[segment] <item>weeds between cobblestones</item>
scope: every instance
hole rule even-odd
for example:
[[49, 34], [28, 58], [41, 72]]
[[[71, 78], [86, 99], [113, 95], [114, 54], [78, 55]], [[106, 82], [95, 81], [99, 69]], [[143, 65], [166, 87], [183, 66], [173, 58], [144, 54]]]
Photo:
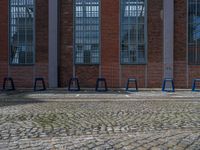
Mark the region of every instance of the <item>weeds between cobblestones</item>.
[[177, 100], [156, 101], [152, 100], [142, 101], [120, 101], [82, 101], [84, 102], [78, 101], [74, 102], [70, 101], [44, 102], [0, 102], [0, 149], [154, 149], [178, 149], [200, 150], [200, 101], [196, 100], [175, 101]]

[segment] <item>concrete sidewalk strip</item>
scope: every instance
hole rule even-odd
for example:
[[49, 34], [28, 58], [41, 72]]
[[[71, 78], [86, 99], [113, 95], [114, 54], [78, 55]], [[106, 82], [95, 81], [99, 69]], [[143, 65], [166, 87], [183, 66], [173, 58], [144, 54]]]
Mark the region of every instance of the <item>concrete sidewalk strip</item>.
[[97, 100], [95, 101], [104, 100], [150, 100], [148, 99], [155, 100], [184, 100], [190, 100], [188, 99], [200, 100], [200, 93], [198, 92], [193, 92], [189, 90], [177, 90], [177, 92], [173, 93], [171, 93], [163, 92], [157, 89], [144, 89], [139, 92], [126, 92], [122, 90], [118, 90], [106, 92], [97, 92], [89, 90], [85, 90], [80, 92], [70, 92], [63, 90], [49, 90], [44, 92], [40, 92], [22, 91], [9, 92], [5, 93], [5, 92], [0, 93], [0, 97], [1, 101], [4, 100], [32, 100], [36, 99], [37, 100], [54, 101], [73, 100], [77, 101], [82, 100]]

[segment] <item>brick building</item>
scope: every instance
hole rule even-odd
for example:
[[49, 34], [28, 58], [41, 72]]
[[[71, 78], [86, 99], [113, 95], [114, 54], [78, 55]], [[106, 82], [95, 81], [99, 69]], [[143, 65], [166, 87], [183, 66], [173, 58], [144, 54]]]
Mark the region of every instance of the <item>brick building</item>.
[[14, 80], [16, 87], [26, 88], [33, 87], [34, 78], [39, 76], [44, 77], [49, 87], [66, 87], [70, 78], [74, 76], [78, 77], [80, 82], [80, 87], [95, 87], [96, 80], [99, 76], [106, 78], [108, 87], [124, 87], [125, 83], [129, 77], [134, 77], [138, 79], [139, 87], [161, 87], [163, 78], [174, 78], [176, 88], [190, 88], [192, 79], [200, 77], [200, 0], [0, 0], [0, 85], [2, 85], [3, 78], [10, 75]]

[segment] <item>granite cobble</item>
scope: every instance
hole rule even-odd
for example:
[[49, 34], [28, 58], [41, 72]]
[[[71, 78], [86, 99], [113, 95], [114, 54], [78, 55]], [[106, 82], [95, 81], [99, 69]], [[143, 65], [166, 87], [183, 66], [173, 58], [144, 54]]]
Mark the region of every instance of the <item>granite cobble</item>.
[[[14, 101], [0, 101], [0, 149], [47, 149], [92, 149], [96, 150], [113, 149], [122, 149], [126, 150], [133, 149], [150, 149], [154, 150], [159, 149], [163, 150], [168, 149], [174, 149], [178, 150], [187, 149], [200, 149], [200, 103], [199, 99], [194, 97], [189, 100], [174, 99], [162, 100], [147, 99], [141, 96], [141, 101], [140, 99], [132, 101], [131, 98], [126, 99], [125, 101], [119, 98], [109, 101], [104, 100], [94, 101], [90, 100], [78, 101], [72, 101], [69, 97], [62, 101], [37, 101], [36, 99], [28, 102], [24, 101], [16, 101], [16, 96]], [[14, 97], [7, 97], [8, 99], [12, 99]], [[40, 96], [36, 95], [37, 99]], [[133, 97], [133, 95], [128, 96]]]

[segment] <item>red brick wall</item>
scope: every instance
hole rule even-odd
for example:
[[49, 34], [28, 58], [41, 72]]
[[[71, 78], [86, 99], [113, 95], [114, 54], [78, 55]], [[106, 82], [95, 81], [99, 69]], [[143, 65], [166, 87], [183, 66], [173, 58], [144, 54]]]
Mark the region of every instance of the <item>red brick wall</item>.
[[36, 57], [35, 72], [35, 76], [43, 77], [44, 78], [47, 85], [48, 87], [48, 0], [36, 0], [37, 4], [36, 2]]
[[9, 73], [10, 71], [10, 75], [13, 79], [16, 87], [19, 88], [29, 88], [33, 87], [33, 82], [34, 78], [33, 69], [31, 69], [35, 66], [10, 66], [9, 71], [10, 69]]
[[125, 87], [128, 78], [136, 78], [138, 83], [138, 87], [145, 87], [145, 77], [146, 69], [146, 65], [122, 65], [121, 70], [121, 87]]
[[[188, 65], [187, 58], [187, 1], [183, 0], [175, 0], [175, 19], [174, 42], [174, 70], [175, 86], [179, 88], [187, 88], [187, 81], [188, 83], [188, 88], [191, 88], [192, 86], [192, 79], [195, 78], [199, 78], [200, 76], [200, 66], [198, 65]], [[187, 69], [188, 67], [188, 71]]]
[[[147, 87], [160, 87], [162, 83], [162, 79], [163, 71], [162, 67], [163, 61], [163, 28], [163, 24], [160, 16], [160, 12], [163, 8], [162, 4], [162, 0], [152, 0], [148, 1], [148, 61], [148, 65], [120, 65], [119, 53], [120, 49], [120, 44], [119, 46], [120, 38], [120, 19], [119, 15], [120, 11], [119, 0], [101, 0], [101, 65], [100, 63], [101, 72], [99, 72], [99, 67], [95, 65], [94, 66], [80, 65], [76, 65], [76, 76], [78, 76], [81, 82], [84, 87], [94, 87], [95, 82], [98, 75], [105, 77], [107, 81], [108, 87], [124, 87], [128, 77], [137, 77], [139, 81], [139, 87], [145, 87], [145, 79], [148, 79]], [[72, 8], [73, 10], [72, 0], [61, 0], [61, 30], [60, 35], [61, 39], [60, 64], [60, 86], [66, 86], [69, 79], [73, 73], [73, 32], [73, 19]]]
[[188, 73], [189, 71], [188, 75], [189, 81], [188, 80], [189, 85], [188, 85], [190, 89], [192, 86], [192, 82], [194, 78], [200, 78], [200, 66], [198, 65], [190, 65], [188, 69]]
[[96, 84], [96, 80], [99, 76], [99, 66], [97, 65], [76, 65], [76, 75], [78, 78], [80, 82], [80, 86], [83, 87], [88, 87], [92, 88], [92, 87], [94, 88]]
[[[200, 65], [188, 65], [188, 87], [191, 88], [192, 86], [192, 82], [194, 78], [200, 78]], [[188, 51], [193, 50], [193, 48], [189, 49], [188, 50]], [[200, 47], [197, 48], [200, 50]], [[198, 86], [200, 85], [199, 83]]]
[[[120, 49], [120, 44], [119, 46], [120, 38], [119, 36], [120, 32], [120, 19], [119, 15], [120, 11], [119, 0], [102, 0], [101, 3], [101, 66], [100, 64], [101, 71], [99, 72], [99, 67], [96, 65], [92, 66], [82, 65], [76, 65], [76, 75], [81, 79], [82, 86], [89, 87], [94, 86], [96, 79], [99, 74], [107, 79], [108, 85], [110, 87], [124, 87], [128, 77], [136, 77], [139, 81], [139, 87], [161, 87], [163, 76], [163, 21], [162, 17], [163, 5], [163, 0], [148, 0], [148, 49], [147, 47], [148, 55], [147, 54], [148, 60], [147, 65], [120, 65], [119, 53]], [[189, 73], [187, 74], [187, 47], [186, 43], [187, 31], [186, 33], [187, 21], [187, 5], [185, 0], [175, 0], [175, 17], [174, 40], [174, 74], [175, 84], [177, 88], [187, 88], [187, 76], [189, 77], [189, 86], [193, 77], [198, 77], [200, 73], [198, 66], [189, 66]], [[73, 9], [72, 0], [61, 0], [61, 32], [60, 70], [60, 86], [66, 86], [66, 82], [73, 75], [73, 16], [72, 11]]]
[[[139, 83], [139, 87], [145, 87], [145, 83], [146, 77], [148, 80], [147, 87], [157, 87], [161, 86], [162, 80], [162, 65], [163, 61], [162, 52], [163, 49], [162, 44], [163, 39], [162, 28], [163, 25], [160, 16], [160, 12], [162, 9], [162, 0], [154, 0], [148, 1], [148, 49], [147, 47], [148, 55], [148, 65], [120, 65], [119, 52], [120, 49], [119, 40], [120, 31], [119, 26], [120, 22], [119, 17], [119, 1], [108, 1], [104, 0], [106, 1], [102, 1], [102, 26], [101, 24], [102, 32], [102, 43], [102, 47], [101, 51], [102, 55], [102, 75], [105, 76], [108, 81], [108, 86], [111, 87], [120, 87], [118, 86], [124, 87], [128, 77], [136, 77]], [[156, 2], [157, 6], [154, 6]], [[112, 6], [112, 9], [109, 7]], [[156, 60], [155, 58], [156, 55]]]
[[187, 4], [186, 0], [175, 0], [174, 7], [175, 7], [174, 14], [175, 14], [174, 19], [175, 24], [174, 33], [174, 74], [175, 86], [179, 88], [186, 88], [187, 86], [187, 45], [187, 10]]
[[[66, 87], [68, 84], [69, 80], [73, 75], [73, 12], [73, 1], [71, 0], [61, 0], [60, 3], [60, 40], [59, 65], [59, 86], [62, 87]], [[79, 78], [80, 86], [83, 87], [95, 87], [96, 79], [98, 78], [99, 74], [99, 65], [75, 65], [74, 68], [75, 76]]]
[[11, 76], [14, 80], [16, 88], [17, 87], [24, 88], [28, 88], [33, 87], [33, 82], [34, 76], [40, 76], [44, 77], [46, 82], [48, 82], [48, 0], [36, 0], [36, 43], [35, 47], [36, 53], [36, 61], [35, 65], [31, 66], [13, 65], [9, 65], [9, 69], [7, 69], [8, 63], [8, 51], [9, 53], [8, 44], [8, 0], [1, 0], [0, 3], [0, 19], [1, 17], [0, 26], [1, 31], [0, 38], [0, 43], [1, 47], [0, 56], [0, 83], [2, 84], [3, 77], [7, 76], [9, 71], [9, 76]]
[[60, 42], [59, 61], [59, 86], [64, 87], [68, 85], [66, 84], [70, 81], [69, 80], [73, 75], [73, 0], [61, 0], [60, 3]]
[[7, 68], [8, 64], [7, 63], [8, 55], [7, 51], [8, 47], [8, 40], [7, 42], [8, 36], [8, 27], [7, 23], [8, 19], [7, 18], [8, 14], [7, 7], [4, 6], [8, 6], [8, 1], [6, 0], [1, 0], [0, 3], [0, 19], [1, 17], [0, 22], [0, 87], [1, 85], [0, 89], [2, 86], [3, 79], [6, 75], [7, 77]]
[[[106, 78], [108, 83], [108, 87], [124, 87], [128, 77], [134, 77], [138, 78], [139, 87], [161, 87], [163, 75], [163, 21], [161, 15], [163, 8], [163, 0], [148, 0], [148, 45], [147, 49], [148, 53], [148, 60], [147, 65], [120, 65], [119, 53], [120, 49], [120, 19], [119, 15], [120, 11], [119, 0], [101, 0], [101, 65], [76, 65], [74, 70], [76, 75], [80, 81], [81, 87], [95, 87], [96, 79], [99, 75]], [[17, 87], [32, 87], [33, 80], [34, 76], [43, 76], [48, 83], [48, 0], [37, 0], [36, 17], [36, 64], [33, 66], [10, 66], [9, 73], [14, 79]], [[178, 88], [187, 88], [187, 78], [189, 83], [189, 87], [191, 87], [192, 78], [200, 77], [200, 66], [188, 65], [187, 59], [187, 11], [186, 13], [187, 7], [186, 0], [175, 0], [175, 17], [174, 40], [174, 72], [175, 86]], [[68, 82], [73, 75], [73, 0], [60, 0], [60, 24], [59, 57], [59, 87], [66, 87]], [[0, 26], [0, 44], [1, 48], [0, 53], [0, 85], [2, 85], [3, 77], [8, 76], [8, 6], [8, 0], [0, 0], [0, 19], [1, 17]]]
[[120, 9], [119, 4], [119, 0], [101, 0], [101, 72], [102, 76], [106, 78], [107, 80], [108, 87], [119, 87], [119, 67], [120, 63], [119, 56], [119, 40], [120, 30], [119, 26], [120, 22], [119, 17], [119, 11]]
[[163, 1], [161, 0], [149, 0], [148, 3], [148, 51], [148, 55], [147, 74], [147, 87], [161, 87], [162, 83], [163, 73], [163, 21], [161, 15], [161, 13], [163, 9]]
[[148, 30], [147, 37], [147, 65], [122, 65], [121, 70], [121, 86], [123, 87], [127, 81], [128, 76], [129, 77], [133, 77], [137, 78], [139, 87], [161, 87], [162, 83], [163, 71], [163, 22], [161, 18], [161, 12], [163, 9], [163, 1], [161, 0], [149, 0], [147, 4], [147, 32]]

